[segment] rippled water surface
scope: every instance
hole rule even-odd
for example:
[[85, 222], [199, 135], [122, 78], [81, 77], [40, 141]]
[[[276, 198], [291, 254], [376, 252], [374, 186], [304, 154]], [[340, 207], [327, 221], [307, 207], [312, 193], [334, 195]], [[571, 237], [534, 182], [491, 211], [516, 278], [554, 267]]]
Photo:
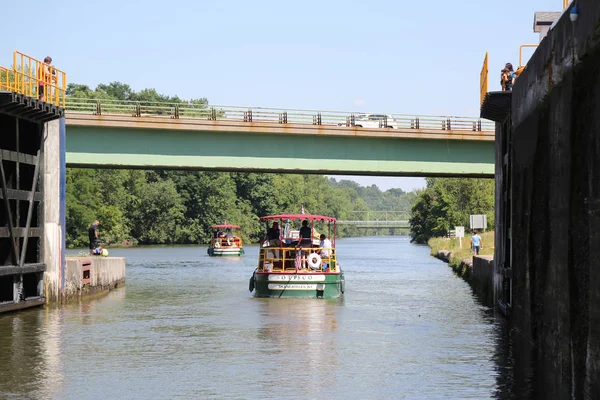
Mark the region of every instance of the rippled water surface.
[[0, 398], [55, 399], [161, 399], [165, 398], [200, 399], [350, 399], [495, 398], [503, 368], [498, 363], [499, 327], [462, 279], [455, 276], [447, 265], [429, 256], [429, 247], [410, 244], [407, 237], [370, 237], [338, 240], [338, 256], [346, 275], [346, 293], [342, 299], [255, 299], [248, 291], [248, 280], [255, 266], [259, 248], [250, 246], [242, 258], [208, 258], [205, 246], [111, 249], [111, 255], [127, 257], [127, 286], [102, 296], [65, 306], [40, 308], [0, 316]]

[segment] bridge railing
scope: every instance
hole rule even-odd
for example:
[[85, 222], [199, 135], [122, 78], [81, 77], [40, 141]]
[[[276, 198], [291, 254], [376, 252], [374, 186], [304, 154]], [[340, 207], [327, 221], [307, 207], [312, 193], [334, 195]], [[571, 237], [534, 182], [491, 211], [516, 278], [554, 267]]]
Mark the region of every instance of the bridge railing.
[[[280, 108], [215, 105], [206, 106], [202, 104], [188, 103], [184, 102], [174, 103], [110, 100], [66, 97], [67, 111], [71, 113], [78, 113], [98, 115], [127, 115], [139, 117], [187, 118], [255, 123], [302, 124], [348, 127], [361, 124], [360, 117], [369, 114], [376, 113], [336, 111], [327, 111], [307, 109], [284, 109]], [[493, 123], [475, 118], [396, 114], [386, 114], [390, 117], [376, 122], [377, 127], [384, 128], [393, 126], [395, 128], [464, 131], [478, 132], [483, 131], [494, 131]]]
[[354, 211], [349, 211], [350, 216], [347, 220], [372, 221], [406, 221], [410, 218], [410, 214], [406, 211], [402, 210], [358, 210]]
[[205, 118], [210, 119], [212, 110], [202, 105], [197, 105], [189, 103], [176, 103], [156, 102], [134, 101], [126, 101], [107, 99], [96, 99], [67, 97], [67, 111], [72, 112], [99, 115], [122, 115], [179, 118], [191, 117], [196, 118]]
[[347, 220], [338, 220], [337, 223], [339, 225], [367, 226], [372, 227], [370, 226], [381, 227], [410, 227], [409, 220], [400, 220], [396, 221], [388, 220], [383, 221], [373, 220], [355, 220], [351, 221]]
[[518, 68], [524, 68], [526, 65], [523, 64], [523, 49], [526, 48], [537, 48], [538, 46], [538, 44], [521, 44], [519, 50], [519, 64]]

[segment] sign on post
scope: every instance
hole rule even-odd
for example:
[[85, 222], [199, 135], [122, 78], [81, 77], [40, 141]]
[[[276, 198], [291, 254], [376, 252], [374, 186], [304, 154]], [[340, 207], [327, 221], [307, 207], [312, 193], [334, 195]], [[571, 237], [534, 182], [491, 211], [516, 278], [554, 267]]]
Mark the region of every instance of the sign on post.
[[483, 214], [484, 215], [470, 215], [470, 228], [473, 229], [482, 229], [484, 230], [484, 232], [487, 227], [487, 215]]
[[462, 226], [455, 226], [455, 235], [458, 239], [459, 237], [459, 243], [461, 250], [462, 248], [462, 239], [464, 236], [464, 227]]

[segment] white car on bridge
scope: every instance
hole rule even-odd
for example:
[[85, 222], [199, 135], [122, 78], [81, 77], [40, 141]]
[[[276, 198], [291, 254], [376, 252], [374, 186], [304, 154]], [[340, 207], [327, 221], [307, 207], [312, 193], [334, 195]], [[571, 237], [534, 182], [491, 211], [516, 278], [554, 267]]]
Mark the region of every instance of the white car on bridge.
[[[399, 127], [397, 122], [395, 118], [390, 115], [382, 114], [359, 114], [355, 116], [354, 126], [358, 127], [371, 128], [387, 128], [398, 129]], [[338, 126], [345, 126], [347, 125], [339, 122]]]

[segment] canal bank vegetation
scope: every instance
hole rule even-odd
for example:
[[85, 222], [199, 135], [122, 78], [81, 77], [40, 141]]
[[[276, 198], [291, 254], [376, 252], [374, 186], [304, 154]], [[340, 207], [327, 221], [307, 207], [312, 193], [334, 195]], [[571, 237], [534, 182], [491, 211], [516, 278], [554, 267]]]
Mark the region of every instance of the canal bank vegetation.
[[[463, 260], [472, 258], [473, 254], [471, 248], [471, 234], [465, 234], [465, 236], [462, 240], [462, 249], [460, 245], [460, 241], [458, 238], [438, 237], [429, 239], [428, 244], [431, 250], [431, 255], [437, 257], [440, 252], [444, 251], [448, 252], [448, 263], [455, 271], [465, 273], [462, 269], [462, 262]], [[494, 231], [488, 231], [486, 232], [479, 232], [479, 234], [482, 238], [483, 249], [480, 251], [480, 255], [494, 255]]]
[[448, 236], [450, 230], [454, 230], [456, 226], [464, 226], [467, 233], [470, 225], [470, 215], [486, 214], [488, 227], [494, 227], [494, 207], [495, 203], [493, 179], [465, 178], [426, 178], [426, 188], [418, 192], [417, 198], [411, 208], [410, 226], [412, 241], [417, 243], [426, 244], [431, 238]]

